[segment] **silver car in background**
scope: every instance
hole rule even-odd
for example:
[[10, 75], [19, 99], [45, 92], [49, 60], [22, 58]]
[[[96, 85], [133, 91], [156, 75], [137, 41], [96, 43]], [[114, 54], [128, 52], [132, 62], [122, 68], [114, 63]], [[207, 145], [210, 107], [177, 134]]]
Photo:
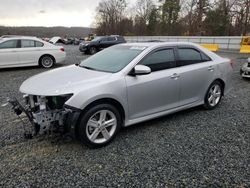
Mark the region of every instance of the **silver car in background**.
[[27, 80], [21, 85], [20, 90], [24, 95], [26, 105], [23, 109], [35, 127], [36, 134], [43, 134], [62, 126], [65, 132], [70, 132], [75, 135], [80, 141], [90, 147], [100, 147], [109, 143], [115, 136], [121, 127], [128, 126], [199, 105], [203, 105], [207, 109], [213, 109], [220, 103], [222, 96], [226, 94], [230, 88], [230, 82], [232, 70], [232, 64], [230, 60], [223, 58], [208, 50], [198, 45], [191, 43], [178, 43], [130, 43], [117, 45], [106, 49], [84, 60], [78, 65], [73, 65], [60, 68], [33, 76]]

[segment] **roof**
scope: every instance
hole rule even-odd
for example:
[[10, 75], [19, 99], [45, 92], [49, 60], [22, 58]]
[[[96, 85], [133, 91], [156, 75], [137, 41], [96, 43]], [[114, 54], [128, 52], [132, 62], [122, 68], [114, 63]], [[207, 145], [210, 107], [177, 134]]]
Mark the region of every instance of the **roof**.
[[197, 44], [190, 42], [139, 42], [135, 43], [124, 43], [120, 45], [135, 46], [151, 47], [162, 46], [169, 46], [184, 45], [198, 46]]
[[40, 40], [39, 38], [30, 36], [14, 36], [10, 37], [2, 38], [0, 36], [0, 39], [4, 40], [17, 39], [15, 40], [24, 39], [30, 39], [35, 40], [33, 39]]

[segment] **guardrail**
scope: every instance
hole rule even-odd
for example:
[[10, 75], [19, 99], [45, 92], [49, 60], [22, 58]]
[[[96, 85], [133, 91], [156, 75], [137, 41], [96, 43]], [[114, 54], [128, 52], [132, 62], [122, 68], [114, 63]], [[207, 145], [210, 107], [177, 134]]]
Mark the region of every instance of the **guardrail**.
[[241, 46], [241, 44], [240, 44], [243, 37], [241, 36], [224, 36], [220, 37], [200, 36], [125, 36], [126, 41], [131, 42], [136, 42], [151, 41], [158, 40], [168, 42], [192, 42], [200, 44], [213, 44], [218, 45], [220, 49], [233, 50], [240, 50]]

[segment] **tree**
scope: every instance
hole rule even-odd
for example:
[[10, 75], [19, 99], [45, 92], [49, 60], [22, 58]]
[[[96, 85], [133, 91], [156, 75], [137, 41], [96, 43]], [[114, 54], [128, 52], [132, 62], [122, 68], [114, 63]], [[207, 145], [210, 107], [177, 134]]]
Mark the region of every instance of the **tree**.
[[157, 8], [153, 8], [151, 11], [150, 15], [149, 16], [149, 22], [147, 28], [147, 34], [150, 35], [157, 35], [161, 34], [159, 33], [160, 27], [159, 29], [160, 21], [160, 17], [159, 10]]
[[178, 20], [178, 16], [180, 11], [180, 0], [165, 0], [162, 5], [161, 8], [162, 13], [161, 15], [162, 29], [162, 33], [164, 34], [168, 34], [170, 35], [175, 33], [176, 32], [175, 27]]
[[232, 20], [233, 15], [231, 14], [232, 12], [231, 10], [234, 5], [234, 2], [236, 1], [228, 0], [222, 0], [215, 3], [215, 7], [207, 13], [206, 18], [204, 22], [206, 29], [208, 35], [229, 35], [231, 34]]
[[151, 13], [153, 8], [154, 8], [154, 4], [153, 4], [152, 0], [137, 0], [135, 9], [136, 11], [136, 15], [146, 23], [149, 21], [149, 17]]
[[126, 0], [102, 0], [99, 4], [97, 8], [97, 13], [98, 13], [96, 17], [97, 28], [97, 32], [100, 34], [106, 35], [115, 34], [119, 34], [119, 30], [118, 26], [120, 22], [125, 16], [125, 12], [127, 5], [127, 4]]

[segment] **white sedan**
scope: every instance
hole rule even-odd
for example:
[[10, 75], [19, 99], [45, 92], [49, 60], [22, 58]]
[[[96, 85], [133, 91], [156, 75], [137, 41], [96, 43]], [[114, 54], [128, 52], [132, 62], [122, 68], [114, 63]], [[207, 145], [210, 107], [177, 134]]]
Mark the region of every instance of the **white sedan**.
[[51, 68], [55, 63], [59, 63], [65, 60], [66, 54], [63, 47], [54, 45], [39, 39], [35, 37], [26, 37], [14, 36], [7, 38], [0, 38], [0, 68], [14, 67], [33, 66], [38, 65], [45, 68]]

